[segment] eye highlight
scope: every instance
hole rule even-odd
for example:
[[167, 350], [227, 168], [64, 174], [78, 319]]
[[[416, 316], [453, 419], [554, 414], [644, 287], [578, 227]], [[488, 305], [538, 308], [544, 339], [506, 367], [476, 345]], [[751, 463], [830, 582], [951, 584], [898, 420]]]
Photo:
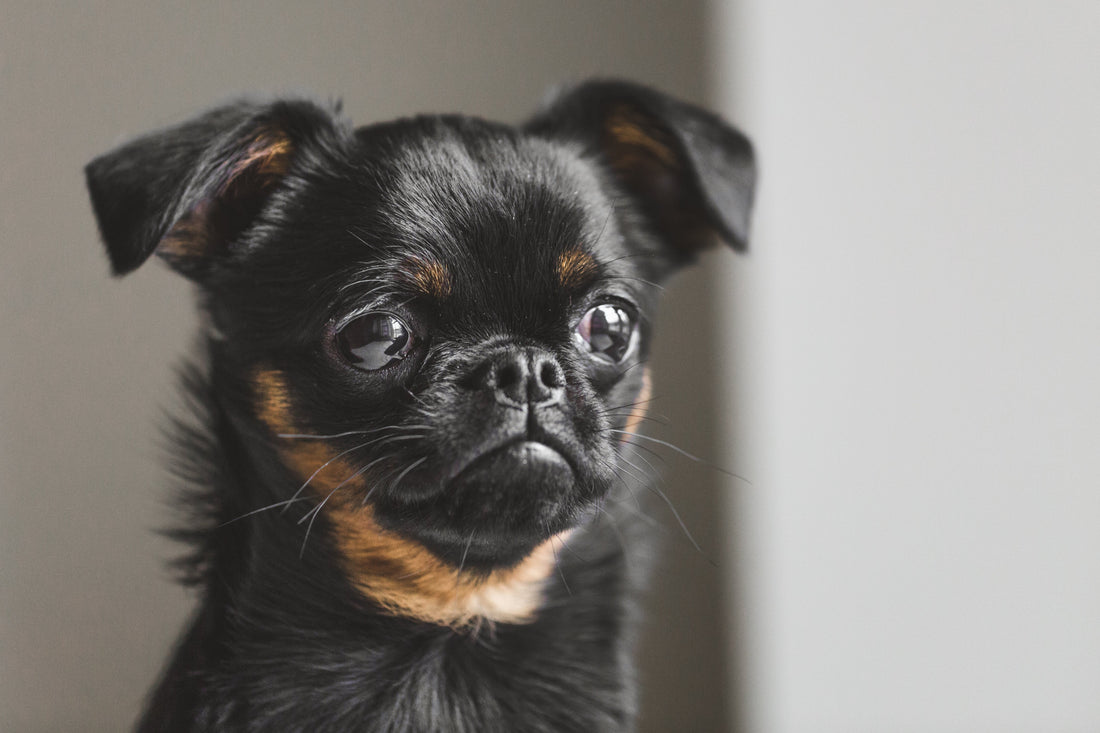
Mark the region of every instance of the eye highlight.
[[616, 363], [620, 362], [631, 349], [635, 327], [634, 317], [626, 307], [613, 303], [603, 303], [592, 308], [582, 317], [574, 332], [574, 339], [581, 350], [594, 356]]
[[336, 333], [336, 345], [342, 357], [351, 365], [358, 369], [366, 371], [374, 371], [394, 365], [406, 357], [415, 344], [415, 336], [402, 320], [389, 313], [367, 313], [351, 320]]

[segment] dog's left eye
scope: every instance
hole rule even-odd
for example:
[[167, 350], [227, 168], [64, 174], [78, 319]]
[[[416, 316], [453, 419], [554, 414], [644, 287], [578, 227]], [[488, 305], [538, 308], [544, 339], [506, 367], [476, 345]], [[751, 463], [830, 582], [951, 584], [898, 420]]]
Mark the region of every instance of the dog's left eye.
[[342, 356], [353, 366], [359, 369], [370, 371], [381, 369], [392, 365], [405, 358], [414, 345], [414, 336], [406, 324], [394, 315], [387, 313], [371, 313], [354, 318], [336, 334], [337, 345]]
[[635, 328], [633, 314], [626, 308], [616, 303], [605, 303], [596, 306], [588, 311], [582, 318], [575, 329], [575, 338], [582, 350], [616, 363], [622, 360], [630, 349]]

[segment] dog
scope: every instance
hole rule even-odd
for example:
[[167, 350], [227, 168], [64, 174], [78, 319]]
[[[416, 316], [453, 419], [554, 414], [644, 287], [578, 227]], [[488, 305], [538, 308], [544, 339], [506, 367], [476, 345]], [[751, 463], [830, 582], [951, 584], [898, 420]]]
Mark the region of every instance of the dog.
[[182, 372], [194, 413], [172, 428], [173, 469], [185, 482], [185, 523], [176, 535], [191, 547], [178, 568], [202, 599], [137, 724], [140, 731], [442, 731], [455, 732], [632, 731], [637, 703], [631, 657], [648, 540], [625, 498], [639, 486], [636, 432], [650, 395], [646, 363], [660, 283], [717, 241], [745, 249], [755, 180], [754, 151], [745, 136], [708, 111], [631, 82], [594, 80], [559, 90], [518, 127], [457, 115], [421, 116], [352, 129], [337, 106], [294, 100], [236, 102], [134, 140], [90, 162], [85, 170], [92, 205], [114, 274], [129, 274], [154, 254], [196, 284], [204, 323], [198, 354]]

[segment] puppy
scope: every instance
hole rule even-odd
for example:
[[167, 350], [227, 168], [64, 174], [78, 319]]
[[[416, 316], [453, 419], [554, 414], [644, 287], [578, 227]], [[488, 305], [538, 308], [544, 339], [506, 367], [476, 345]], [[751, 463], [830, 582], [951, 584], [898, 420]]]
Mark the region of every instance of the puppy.
[[188, 524], [178, 533], [193, 549], [180, 565], [202, 600], [138, 723], [141, 731], [388, 731], [507, 732], [632, 730], [636, 706], [631, 659], [635, 595], [645, 563], [644, 541], [626, 500], [636, 479], [633, 437], [650, 393], [646, 362], [660, 282], [716, 240], [745, 247], [754, 180], [753, 154], [746, 138], [706, 111], [634, 84], [598, 80], [560, 92], [524, 125], [512, 126], [461, 116], [423, 116], [353, 129], [333, 110], [304, 101], [231, 104], [131, 142], [91, 162], [85, 170], [94, 210], [115, 275], [130, 273], [154, 254], [196, 284], [205, 321], [200, 357], [184, 373], [196, 414], [175, 429], [176, 471], [187, 481]]

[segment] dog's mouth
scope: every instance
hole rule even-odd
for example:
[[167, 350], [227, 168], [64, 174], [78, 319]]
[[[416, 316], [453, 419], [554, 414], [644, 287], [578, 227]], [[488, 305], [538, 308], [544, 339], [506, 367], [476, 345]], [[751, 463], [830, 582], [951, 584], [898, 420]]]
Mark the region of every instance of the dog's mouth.
[[463, 486], [474, 482], [498, 484], [514, 481], [531, 482], [538, 486], [545, 484], [572, 485], [574, 478], [574, 468], [565, 451], [548, 443], [524, 438], [516, 438], [498, 447], [489, 450], [476, 457], [462, 468], [448, 483], [448, 488], [461, 491]]
[[563, 508], [573, 497], [577, 483], [577, 472], [566, 449], [522, 436], [482, 453], [465, 465], [445, 486], [445, 493], [468, 519], [496, 524], [510, 514], [515, 522], [523, 515], [527, 518], [540, 517], [543, 522], [553, 521]]
[[603, 484], [585, 471], [583, 457], [567, 440], [555, 441], [552, 436], [521, 434], [487, 447], [457, 465], [429, 496], [390, 515], [398, 518], [396, 526], [417, 539], [441, 558], [455, 565], [470, 568], [488, 568], [512, 565], [549, 537], [575, 525]]

